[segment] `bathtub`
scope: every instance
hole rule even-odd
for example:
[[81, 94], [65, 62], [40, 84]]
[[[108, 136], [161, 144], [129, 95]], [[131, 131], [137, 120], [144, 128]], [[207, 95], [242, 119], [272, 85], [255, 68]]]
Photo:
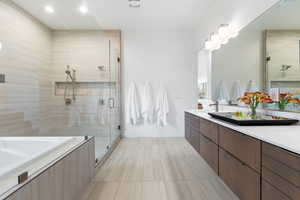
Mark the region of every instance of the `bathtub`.
[[84, 137], [0, 137], [0, 195], [8, 190], [12, 187], [18, 184], [18, 176], [24, 172], [28, 172], [30, 176], [43, 168], [53, 161], [57, 159], [71, 149], [84, 140]]

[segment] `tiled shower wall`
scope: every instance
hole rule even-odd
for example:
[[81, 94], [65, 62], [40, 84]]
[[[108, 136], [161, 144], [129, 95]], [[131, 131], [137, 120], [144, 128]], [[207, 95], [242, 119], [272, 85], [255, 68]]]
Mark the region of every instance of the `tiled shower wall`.
[[[108, 136], [111, 121], [110, 109], [108, 107], [108, 103], [109, 97], [113, 97], [118, 100], [117, 94], [120, 93], [116, 89], [119, 79], [119, 65], [117, 60], [120, 55], [120, 31], [53, 31], [53, 39], [51, 65], [51, 77], [52, 83], [59, 81], [66, 81], [66, 76], [65, 71], [67, 65], [76, 70], [76, 79], [80, 82], [94, 82], [90, 84], [79, 85], [77, 100], [69, 106], [65, 105], [63, 93], [63, 89], [56, 93], [53, 99], [54, 108], [51, 114], [52, 120], [44, 125], [44, 131], [50, 132], [59, 135], [89, 135], [96, 133], [99, 137], [99, 133], [106, 134], [103, 136]], [[99, 70], [100, 65], [104, 70]], [[100, 104], [103, 99], [104, 105]], [[56, 92], [52, 91], [53, 95]], [[53, 85], [53, 89], [56, 87]]]
[[40, 127], [39, 122], [47, 118], [47, 114], [51, 108], [51, 96], [50, 65], [52, 36], [51, 31], [21, 9], [13, 4], [8, 0], [4, 0], [0, 2], [0, 40], [3, 44], [3, 48], [0, 52], [0, 73], [6, 75], [6, 83], [0, 83], [0, 116], [2, 120], [0, 122], [0, 135], [20, 135], [37, 134]]
[[[0, 28], [0, 40], [3, 44], [3, 49], [0, 53], [0, 74], [6, 74], [6, 83], [0, 85], [0, 135], [10, 136], [15, 135], [82, 135], [94, 133], [99, 133], [99, 129], [104, 128], [108, 126], [108, 122], [113, 116], [115, 124], [119, 124], [119, 114], [118, 109], [108, 111], [106, 106], [99, 106], [99, 100], [111, 96], [118, 98], [119, 90], [109, 90], [108, 85], [102, 84], [97, 84], [86, 90], [87, 94], [78, 97], [76, 102], [70, 106], [65, 106], [63, 96], [59, 95], [55, 97], [55, 81], [65, 81], [65, 69], [68, 64], [77, 71], [77, 81], [92, 81], [96, 82], [113, 80], [114, 81], [119, 80], [119, 66], [116, 59], [120, 56], [120, 31], [52, 31], [34, 18], [8, 0], [2, 0], [0, 4]], [[104, 66], [104, 71], [99, 71], [98, 66]], [[111, 40], [111, 50], [109, 51], [108, 40]], [[114, 115], [109, 116], [107, 112], [115, 112]], [[109, 61], [112, 67], [108, 69]], [[109, 52], [112, 56], [109, 60]]]

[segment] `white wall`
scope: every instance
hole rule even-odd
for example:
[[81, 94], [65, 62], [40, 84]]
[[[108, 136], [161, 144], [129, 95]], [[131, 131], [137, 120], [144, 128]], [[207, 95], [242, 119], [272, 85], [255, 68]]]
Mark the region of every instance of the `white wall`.
[[[123, 34], [123, 64], [122, 68], [123, 80], [123, 102], [126, 102], [127, 92], [129, 84], [133, 81], [140, 86], [146, 81], [150, 81], [156, 95], [160, 82], [166, 86], [168, 93], [170, 106], [169, 125], [165, 127], [157, 127], [156, 124], [152, 125], [146, 125], [144, 124], [134, 127], [123, 122], [123, 128], [125, 126], [125, 130], [123, 129], [123, 133], [125, 137], [182, 137], [184, 134], [184, 109], [196, 108], [197, 100], [197, 54], [193, 52], [193, 37], [192, 33], [186, 32], [154, 32], [132, 31], [125, 31]], [[123, 118], [125, 121], [125, 114], [123, 111]]]

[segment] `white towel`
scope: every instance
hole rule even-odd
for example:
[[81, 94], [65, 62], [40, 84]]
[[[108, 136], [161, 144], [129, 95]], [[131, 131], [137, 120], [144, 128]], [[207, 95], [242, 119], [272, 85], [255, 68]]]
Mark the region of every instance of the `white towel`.
[[224, 81], [220, 81], [219, 88], [218, 87], [217, 102], [218, 100], [220, 104], [226, 104], [228, 102], [229, 98], [229, 94], [227, 88], [226, 89]]
[[243, 96], [241, 88], [240, 83], [239, 81], [235, 81], [233, 84], [231, 95], [231, 99], [230, 99], [233, 104], [238, 104], [238, 98], [241, 98]]
[[127, 117], [126, 115], [127, 123], [129, 124], [136, 125], [139, 121], [141, 117], [140, 107], [140, 103], [138, 97], [138, 92], [135, 83], [131, 83], [129, 88], [128, 93], [127, 106], [126, 104], [127, 110]]
[[154, 111], [154, 106], [155, 108], [153, 97], [152, 88], [149, 82], [146, 82], [144, 86], [143, 87], [143, 92], [141, 98], [141, 113], [143, 118], [145, 122], [153, 123]]
[[253, 80], [250, 80], [248, 83], [246, 88], [246, 92], [257, 92], [258, 90], [258, 88], [256, 84]]
[[155, 108], [157, 116], [157, 124], [160, 126], [166, 126], [167, 124], [167, 118], [169, 111], [169, 106], [167, 93], [164, 87], [161, 86], [159, 90], [159, 92], [156, 101], [156, 108]]

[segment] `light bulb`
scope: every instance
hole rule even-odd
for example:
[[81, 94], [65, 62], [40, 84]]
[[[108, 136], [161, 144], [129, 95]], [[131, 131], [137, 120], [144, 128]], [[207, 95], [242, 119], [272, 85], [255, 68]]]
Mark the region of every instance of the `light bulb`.
[[216, 33], [215, 33], [211, 35], [211, 40], [214, 41], [219, 41], [220, 38], [218, 34]]
[[79, 11], [83, 14], [89, 13], [88, 12], [88, 8], [86, 6], [82, 5], [79, 7]]
[[207, 40], [205, 43], [205, 49], [210, 50], [212, 49], [213, 45], [213, 43], [212, 42]]
[[55, 12], [53, 7], [49, 5], [47, 6], [45, 6], [45, 10], [47, 13], [51, 13], [50, 14]]
[[230, 33], [230, 26], [226, 24], [222, 25], [219, 27], [218, 33], [220, 37], [228, 37], [228, 36]]

